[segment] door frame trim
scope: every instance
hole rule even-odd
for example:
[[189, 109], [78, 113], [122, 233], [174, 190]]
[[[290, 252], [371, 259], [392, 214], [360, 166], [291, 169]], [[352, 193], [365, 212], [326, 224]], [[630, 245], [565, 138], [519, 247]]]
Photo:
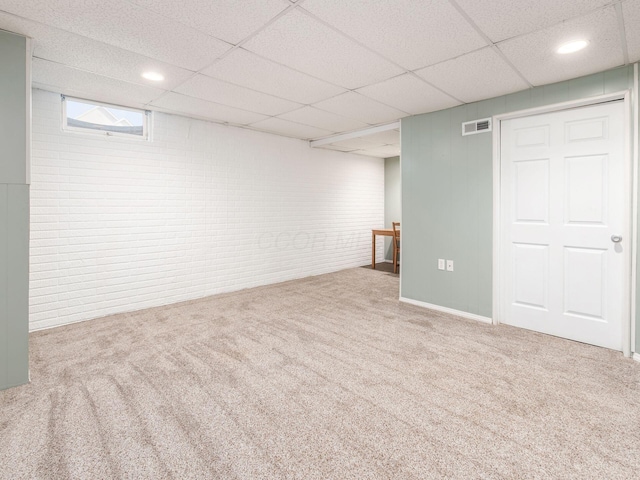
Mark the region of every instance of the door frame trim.
[[632, 91], [629, 89], [618, 92], [527, 109], [492, 116], [493, 129], [492, 133], [493, 151], [493, 223], [492, 300], [492, 323], [496, 325], [502, 323], [503, 314], [501, 293], [503, 280], [501, 271], [502, 259], [500, 255], [502, 247], [501, 198], [501, 121], [578, 108], [622, 99], [624, 106], [624, 152], [624, 171], [629, 183], [625, 196], [625, 215], [628, 221], [624, 235], [630, 238], [630, 248], [625, 253], [624, 264], [627, 287], [624, 296], [622, 327], [622, 353], [630, 358], [632, 350], [632, 320], [635, 316], [632, 287], [635, 283], [636, 266], [632, 261], [637, 255], [637, 242], [634, 234], [637, 230], [637, 220], [633, 214], [637, 210], [632, 204], [632, 199], [638, 197], [638, 182], [634, 180], [638, 170], [638, 159], [632, 153], [632, 125], [634, 124], [631, 105]]

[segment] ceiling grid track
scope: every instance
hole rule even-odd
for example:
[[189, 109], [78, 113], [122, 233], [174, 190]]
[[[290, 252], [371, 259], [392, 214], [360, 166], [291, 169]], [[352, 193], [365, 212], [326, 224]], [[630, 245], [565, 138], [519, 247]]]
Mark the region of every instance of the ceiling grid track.
[[622, 4], [619, 2], [615, 4], [616, 15], [618, 22], [619, 28], [620, 40], [622, 48], [624, 65], [629, 65], [629, 58], [628, 47], [626, 37], [626, 33], [624, 19], [623, 17]]
[[484, 32], [459, 5], [456, 0], [449, 0], [449, 2], [459, 13], [475, 30], [500, 57], [531, 89], [534, 86], [515, 66], [504, 54], [494, 42]]
[[[316, 21], [324, 25], [337, 33], [384, 60], [404, 71], [397, 76], [403, 75], [408, 73], [441, 93], [460, 103], [464, 103], [464, 102], [442, 89], [415, 74], [415, 73], [394, 61], [386, 57], [375, 50], [343, 32], [337, 28], [326, 22], [304, 8], [300, 8], [300, 11]], [[363, 85], [353, 90], [355, 90], [369, 85]], [[381, 104], [378, 100], [374, 100]]]
[[175, 86], [172, 90], [168, 90], [147, 104], [148, 105], [160, 99], [169, 93], [173, 92], [178, 88], [205, 70], [214, 65], [221, 60], [234, 51], [240, 48], [252, 38], [268, 27], [283, 16], [287, 14], [298, 7], [304, 0], [299, 0], [298, 3], [292, 4], [271, 19], [232, 47], [217, 58], [203, 67], [181, 83]]

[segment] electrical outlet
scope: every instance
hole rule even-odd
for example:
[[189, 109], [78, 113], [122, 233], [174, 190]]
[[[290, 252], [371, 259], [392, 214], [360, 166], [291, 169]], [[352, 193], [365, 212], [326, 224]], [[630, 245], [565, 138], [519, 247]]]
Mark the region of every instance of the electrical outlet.
[[446, 265], [446, 270], [452, 272], [454, 271], [454, 261], [452, 260], [447, 260]]
[[443, 259], [438, 259], [438, 269], [441, 270], [445, 270], [445, 260]]

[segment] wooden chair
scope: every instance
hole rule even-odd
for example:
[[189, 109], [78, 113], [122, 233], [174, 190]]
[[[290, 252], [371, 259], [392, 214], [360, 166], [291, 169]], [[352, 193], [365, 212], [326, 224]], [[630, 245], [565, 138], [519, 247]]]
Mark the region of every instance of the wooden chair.
[[392, 222], [393, 232], [394, 233], [393, 238], [393, 255], [394, 273], [398, 273], [399, 266], [400, 244], [400, 222]]

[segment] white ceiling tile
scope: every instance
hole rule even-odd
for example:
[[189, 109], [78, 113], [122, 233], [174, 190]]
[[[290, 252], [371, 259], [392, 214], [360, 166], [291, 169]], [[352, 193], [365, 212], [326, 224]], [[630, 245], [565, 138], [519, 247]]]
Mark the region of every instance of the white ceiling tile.
[[[615, 8], [609, 7], [586, 16], [559, 24], [543, 30], [502, 42], [498, 46], [519, 71], [534, 85], [541, 85], [560, 81], [606, 70], [624, 64], [623, 56]], [[578, 39], [587, 39], [591, 44], [583, 50], [572, 54], [562, 55], [556, 53], [557, 48], [564, 43]]]
[[256, 30], [288, 7], [280, 0], [194, 0], [186, 2], [180, 2], [173, 0], [132, 0], [134, 3], [202, 31], [210, 35], [233, 44], [236, 44]]
[[151, 103], [151, 108], [155, 110], [167, 111], [193, 117], [222, 122], [227, 122], [241, 125], [245, 125], [268, 118], [267, 116], [234, 108], [228, 106], [206, 101], [188, 96], [170, 92]]
[[312, 107], [307, 106], [300, 109], [280, 115], [279, 118], [319, 128], [333, 132], [344, 132], [369, 126], [365, 123]]
[[[48, 60], [102, 75], [134, 83], [145, 84], [165, 89], [171, 89], [186, 80], [192, 75], [190, 71], [116, 47], [62, 30], [0, 12], [0, 28], [34, 38], [34, 57]], [[161, 73], [165, 76], [165, 80], [161, 82], [152, 82], [141, 77], [142, 72], [153, 71]]]
[[394, 129], [373, 134], [362, 137], [360, 137], [364, 140], [373, 144], [380, 145], [395, 144], [399, 144], [400, 140], [400, 134], [399, 130]]
[[419, 114], [443, 109], [455, 106], [461, 103], [410, 74], [405, 74], [379, 83], [358, 89], [357, 92], [368, 97], [412, 114]]
[[548, 27], [574, 17], [582, 15], [612, 2], [609, 0], [516, 0], [493, 0], [489, 2], [474, 0], [456, 0], [459, 5], [491, 40], [495, 42]]
[[272, 133], [276, 133], [282, 135], [306, 140], [325, 136], [331, 134], [331, 132], [321, 129], [292, 122], [278, 118], [273, 117], [252, 124], [251, 127], [255, 129]]
[[[223, 122], [268, 126], [277, 133], [303, 138], [313, 138], [393, 121], [408, 115], [454, 106], [454, 101], [368, 49], [410, 68], [429, 66], [416, 72], [430, 83], [466, 103], [527, 88], [525, 84], [491, 48], [480, 48], [484, 43], [447, 0], [307, 0], [275, 21], [237, 50], [213, 35], [234, 43], [269, 22], [295, 2], [283, 0], [193, 0], [181, 3], [167, 0], [0, 0], [0, 27], [35, 38], [34, 86], [71, 95], [129, 106], [142, 106], [159, 97], [165, 90], [175, 88], [178, 93], [163, 95], [156, 108]], [[473, 0], [456, 0], [494, 40], [528, 32], [497, 44], [501, 50], [532, 84], [540, 85], [605, 70], [623, 64], [617, 18], [611, 0], [493, 0], [484, 3]], [[640, 61], [640, 0], [622, 1], [630, 60]], [[588, 49], [566, 57], [555, 54], [556, 46], [579, 36], [592, 41]], [[398, 143], [393, 138], [369, 139], [369, 144], [335, 146], [360, 150]], [[159, 85], [140, 78], [140, 73], [147, 70], [161, 71], [167, 79]], [[194, 71], [206, 67], [207, 75], [192, 76]]]
[[391, 145], [397, 147], [400, 143], [400, 133], [398, 129], [394, 129], [378, 133], [336, 142], [322, 147], [323, 148], [337, 149], [343, 151], [366, 150], [371, 150]]
[[80, 2], [73, 0], [2, 0], [0, 9], [4, 11], [59, 28], [191, 70], [198, 70], [204, 67], [230, 49], [230, 45], [192, 28], [183, 25], [169, 18], [155, 13], [124, 0], [84, 0]]
[[302, 7], [348, 35], [408, 69], [413, 70], [471, 51], [486, 45], [485, 41], [454, 7], [446, 0], [417, 1], [413, 0], [308, 0], [303, 3]]
[[280, 18], [246, 43], [244, 48], [280, 63], [335, 84], [351, 89], [377, 82], [402, 73], [400, 68], [374, 54], [300, 11], [294, 10]]
[[206, 69], [201, 72], [206, 75], [297, 102], [305, 104], [313, 103], [336, 95], [345, 91], [343, 88], [330, 84], [263, 58], [253, 53], [243, 49], [237, 49], [232, 52]]
[[127, 105], [138, 105], [147, 103], [161, 95], [165, 91], [158, 88], [134, 84], [102, 76], [40, 59], [34, 59], [32, 65], [32, 77], [34, 84], [56, 92], [88, 99]]
[[414, 72], [447, 92], [467, 103], [527, 89], [529, 85], [490, 47], [485, 48]]
[[330, 146], [338, 147], [342, 148], [346, 148], [350, 150], [357, 150], [369, 148], [373, 148], [385, 145], [387, 142], [379, 142], [371, 141], [367, 140], [367, 137], [359, 137], [332, 143]]
[[320, 147], [314, 147], [317, 148], [337, 151], [344, 152], [350, 152], [357, 149], [336, 145], [324, 145]]
[[381, 158], [388, 158], [398, 156], [400, 155], [400, 145], [388, 145], [374, 148], [363, 149], [350, 152], [351, 153], [370, 156]]
[[382, 123], [394, 121], [407, 116], [407, 113], [380, 103], [362, 95], [354, 92], [348, 92], [314, 104], [315, 107], [350, 118], [353, 118], [372, 125]]
[[635, 62], [640, 61], [640, 3], [636, 0], [628, 0], [622, 4], [624, 22], [630, 62]]
[[202, 75], [197, 75], [179, 87], [175, 89], [176, 92], [217, 103], [267, 115], [278, 115], [301, 107], [300, 104], [292, 102], [269, 95], [215, 79]]

